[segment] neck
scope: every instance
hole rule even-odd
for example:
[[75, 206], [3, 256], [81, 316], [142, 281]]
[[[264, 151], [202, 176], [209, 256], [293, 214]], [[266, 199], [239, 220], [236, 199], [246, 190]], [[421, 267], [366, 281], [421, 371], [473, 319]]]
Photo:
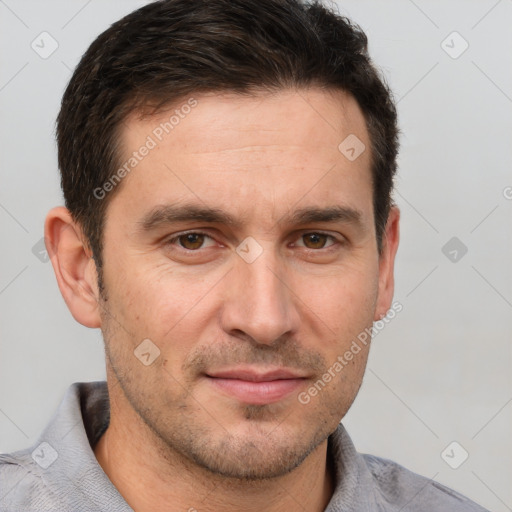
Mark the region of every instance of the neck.
[[327, 462], [327, 440], [320, 445], [292, 472], [277, 478], [254, 481], [231, 479], [213, 473], [176, 453], [166, 445], [148, 428], [123, 397], [113, 392], [110, 396], [110, 425], [94, 448], [95, 456], [106, 474], [131, 508], [140, 512], [152, 511], [199, 510], [203, 512], [260, 511], [275, 512], [299, 508], [308, 512], [320, 512], [325, 510], [334, 490], [333, 471]]

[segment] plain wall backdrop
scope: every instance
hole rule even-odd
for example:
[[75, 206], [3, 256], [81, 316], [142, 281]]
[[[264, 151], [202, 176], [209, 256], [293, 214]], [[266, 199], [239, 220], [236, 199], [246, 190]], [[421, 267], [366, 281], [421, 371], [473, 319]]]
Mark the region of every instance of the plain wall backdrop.
[[[512, 361], [511, 346], [512, 308], [512, 65], [512, 1], [508, 0], [387, 0], [339, 0], [337, 8], [367, 31], [371, 56], [384, 73], [396, 96], [402, 133], [395, 200], [402, 210], [401, 243], [397, 256], [395, 298], [404, 308], [374, 339], [367, 371], [359, 395], [344, 421], [359, 451], [392, 459], [414, 471], [452, 487], [495, 512], [512, 511]], [[50, 262], [46, 260], [41, 244], [45, 214], [53, 206], [62, 204], [53, 127], [63, 91], [77, 62], [94, 38], [119, 18], [145, 3], [140, 1], [84, 0], [21, 1], [1, 0], [0, 5], [0, 159], [1, 165], [0, 212], [2, 243], [0, 274], [0, 452], [24, 448], [35, 442], [72, 382], [105, 379], [101, 331], [84, 328], [72, 318], [59, 292]]]

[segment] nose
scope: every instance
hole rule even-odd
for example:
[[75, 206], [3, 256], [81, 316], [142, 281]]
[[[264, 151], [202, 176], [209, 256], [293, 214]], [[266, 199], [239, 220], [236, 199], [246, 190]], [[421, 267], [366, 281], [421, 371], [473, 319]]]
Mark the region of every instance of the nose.
[[236, 259], [235, 267], [227, 276], [225, 299], [223, 303], [221, 319], [223, 330], [236, 338], [249, 337], [253, 343], [268, 345], [278, 343], [280, 338], [294, 334], [298, 329], [300, 318], [297, 308], [298, 300], [292, 290], [293, 284], [283, 262], [267, 247], [255, 261], [249, 263], [242, 258], [235, 254]]

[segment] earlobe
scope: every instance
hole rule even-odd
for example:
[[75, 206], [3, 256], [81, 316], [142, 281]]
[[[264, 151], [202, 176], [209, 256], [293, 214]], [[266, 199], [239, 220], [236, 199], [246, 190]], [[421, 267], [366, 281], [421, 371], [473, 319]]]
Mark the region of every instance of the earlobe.
[[379, 258], [379, 283], [377, 304], [374, 316], [374, 321], [379, 320], [385, 316], [390, 308], [394, 292], [394, 262], [399, 243], [399, 226], [400, 212], [397, 206], [393, 206], [390, 211], [383, 236], [383, 244], [382, 253]]
[[101, 323], [98, 302], [99, 298], [95, 263], [85, 242], [85, 238], [79, 226], [73, 221], [69, 212], [65, 207], [56, 207], [48, 212], [45, 223], [45, 237], [46, 247], [52, 263], [60, 291], [73, 317], [84, 326], [94, 328], [100, 327]]

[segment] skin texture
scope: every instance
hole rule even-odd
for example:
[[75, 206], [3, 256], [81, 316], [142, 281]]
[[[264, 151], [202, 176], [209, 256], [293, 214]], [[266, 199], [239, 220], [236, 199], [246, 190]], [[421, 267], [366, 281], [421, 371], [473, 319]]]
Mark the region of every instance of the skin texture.
[[[368, 134], [361, 111], [351, 95], [312, 88], [246, 96], [225, 93], [194, 95], [197, 104], [124, 178], [107, 211], [103, 252], [106, 301], [99, 295], [94, 264], [80, 229], [62, 206], [49, 211], [45, 231], [59, 286], [74, 319], [89, 327], [101, 327], [107, 356], [107, 379], [111, 403], [111, 424], [94, 449], [99, 463], [131, 507], [138, 511], [155, 510], [324, 510], [333, 492], [333, 476], [327, 456], [327, 439], [349, 409], [361, 385], [368, 354], [366, 346], [306, 405], [297, 396], [312, 386], [350, 346], [352, 341], [390, 308], [393, 292], [393, 263], [398, 244], [399, 211], [392, 207], [386, 228], [382, 254], [378, 253], [375, 233]], [[212, 374], [235, 368], [263, 373], [286, 367], [300, 379], [290, 393], [274, 402], [248, 403], [218, 387]], [[157, 206], [186, 204], [222, 209], [238, 220], [238, 225], [193, 220], [162, 224], [148, 232], [141, 228], [141, 219]], [[127, 160], [174, 111], [140, 119], [136, 114], [127, 119], [121, 132], [124, 155]], [[286, 220], [298, 208], [340, 206], [358, 212], [358, 219], [293, 223]], [[368, 148], [352, 162], [337, 147], [349, 134], [355, 134]], [[145, 338], [160, 352], [149, 366], [133, 354]], [[250, 264], [237, 251], [248, 236], [254, 239], [262, 253]], [[186, 231], [208, 235], [174, 238]]]

